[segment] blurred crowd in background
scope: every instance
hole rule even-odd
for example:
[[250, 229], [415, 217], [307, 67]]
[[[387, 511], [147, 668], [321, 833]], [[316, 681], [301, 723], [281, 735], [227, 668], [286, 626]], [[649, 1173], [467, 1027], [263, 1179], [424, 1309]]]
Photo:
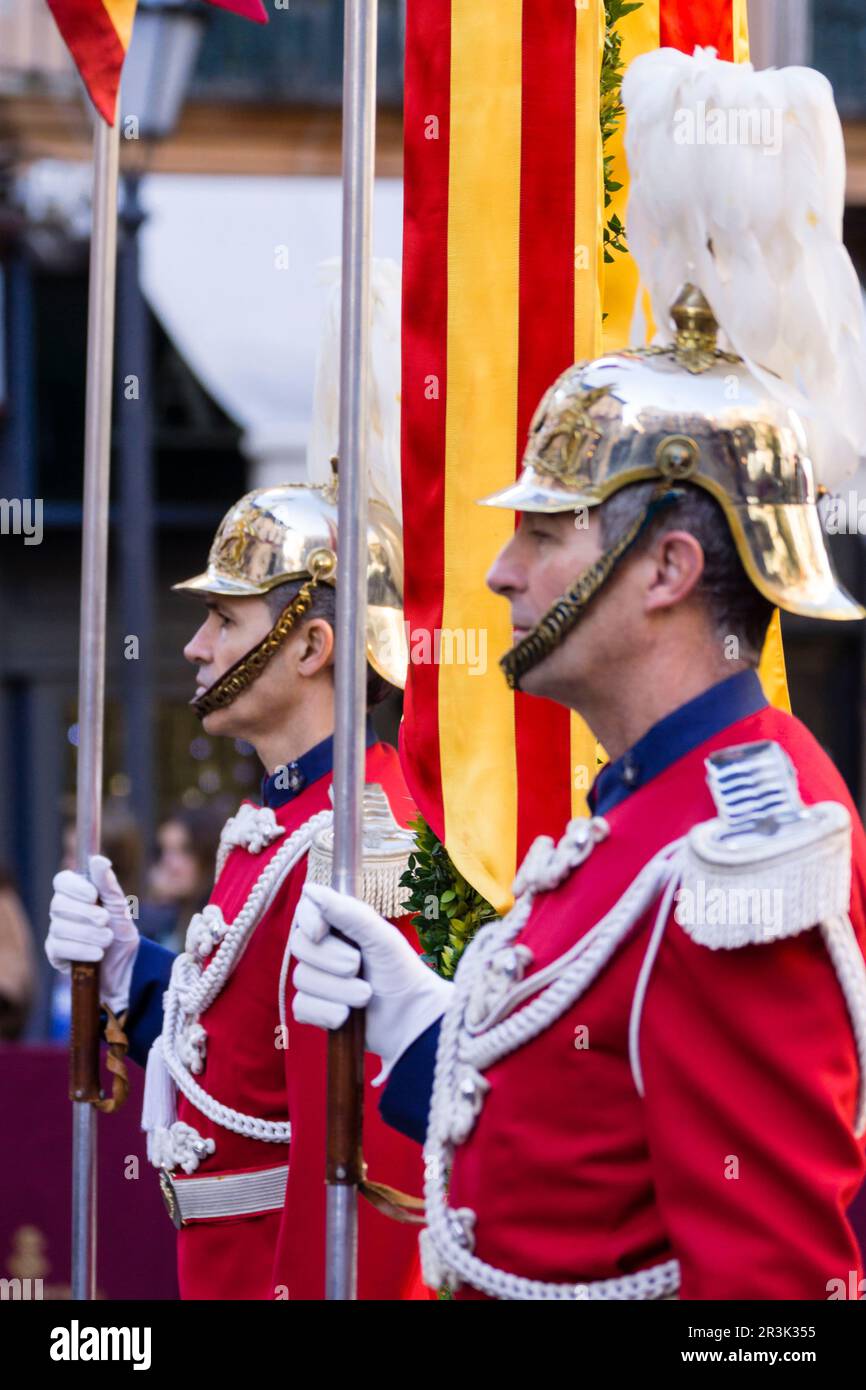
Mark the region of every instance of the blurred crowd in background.
[[[223, 818], [214, 807], [189, 808], [180, 806], [158, 825], [156, 855], [147, 861], [141, 830], [126, 810], [109, 808], [103, 820], [103, 851], [111, 860], [144, 936], [179, 952], [191, 916], [206, 904], [213, 884], [215, 860]], [[37, 978], [33, 931], [12, 874], [0, 867], [0, 1041], [14, 1041], [22, 1036], [36, 991]], [[49, 1035], [53, 1041], [65, 1041], [69, 1034], [69, 977], [57, 978], [51, 994]], [[75, 825], [69, 820], [63, 831], [63, 858], [58, 868], [77, 869]]]

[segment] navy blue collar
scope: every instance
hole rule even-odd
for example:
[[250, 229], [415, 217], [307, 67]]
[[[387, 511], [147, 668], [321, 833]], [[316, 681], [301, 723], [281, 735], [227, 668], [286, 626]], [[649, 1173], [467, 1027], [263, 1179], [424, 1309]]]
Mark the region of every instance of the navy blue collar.
[[[276, 809], [295, 799], [306, 787], [333, 771], [333, 735], [330, 735], [298, 758], [284, 765], [263, 779], [261, 790], [262, 805]], [[368, 717], [365, 732], [366, 747], [368, 748], [378, 741], [378, 737]]]
[[589, 793], [588, 804], [592, 814], [604, 815], [679, 759], [728, 726], [758, 711], [767, 704], [757, 673], [751, 669], [726, 678], [659, 721], [618, 759], [601, 769]]

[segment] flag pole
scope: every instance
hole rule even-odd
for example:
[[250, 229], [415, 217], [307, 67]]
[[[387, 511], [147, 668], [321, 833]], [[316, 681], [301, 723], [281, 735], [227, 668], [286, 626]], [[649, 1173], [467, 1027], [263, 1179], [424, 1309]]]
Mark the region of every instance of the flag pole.
[[[365, 760], [366, 660], [365, 656], [368, 398], [370, 311], [370, 266], [375, 127], [377, 0], [345, 0], [342, 168], [343, 175], [338, 514], [339, 560], [337, 584], [334, 779], [334, 853], [332, 883], [336, 890], [358, 896], [362, 846], [362, 812]], [[363, 1109], [364, 1012], [353, 1010], [343, 1028], [329, 1035], [328, 1078], [328, 1135], [326, 1181], [326, 1300], [351, 1300], [357, 1298], [357, 1202], [362, 1173], [361, 1144]]]
[[[89, 876], [89, 855], [99, 852], [101, 833], [108, 518], [114, 330], [119, 130], [97, 114], [95, 118], [92, 218], [89, 270], [79, 661], [77, 778], [76, 783], [76, 848], [78, 871]], [[73, 1106], [72, 1300], [93, 1300], [96, 1290], [96, 1111], [92, 1103], [101, 1097], [99, 1070], [99, 971], [96, 965], [78, 964], [72, 968], [72, 1016], [70, 1042], [70, 1096]]]

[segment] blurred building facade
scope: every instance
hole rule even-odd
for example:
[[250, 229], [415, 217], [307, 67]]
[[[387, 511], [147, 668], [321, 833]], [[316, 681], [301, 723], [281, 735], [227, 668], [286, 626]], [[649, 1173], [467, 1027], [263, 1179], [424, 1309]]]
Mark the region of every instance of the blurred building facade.
[[[214, 529], [230, 502], [271, 477], [303, 477], [317, 331], [324, 291], [309, 294], [316, 258], [339, 253], [342, 38], [342, 4], [293, 0], [290, 9], [274, 9], [266, 29], [212, 10], [185, 106], [173, 137], [148, 150], [122, 139], [121, 166], [139, 182], [146, 217], [140, 239], [141, 281], [148, 293], [144, 334], [148, 357], [135, 393], [126, 392], [124, 312], [134, 313], [119, 285], [112, 482], [106, 740], [106, 804], [138, 811], [146, 839], [172, 806], [214, 803], [230, 815], [243, 795], [256, 794], [262, 769], [249, 746], [205, 738], [188, 706], [192, 673], [180, 653], [203, 615], [191, 601], [171, 594], [170, 584], [203, 568]], [[17, 790], [0, 804], [0, 856], [19, 886], [37, 937], [41, 936], [74, 794], [91, 124], [80, 83], [46, 5], [29, 0], [5, 0], [0, 15], [0, 498], [39, 500], [42, 535], [0, 534], [0, 785]], [[152, 434], [152, 622], [131, 677], [148, 685], [151, 786], [134, 776], [135, 750], [129, 750], [129, 636], [139, 634], [128, 551], [141, 545], [141, 525], [130, 529], [123, 431], [137, 432], [147, 394]], [[400, 191], [403, 0], [381, 0], [377, 172], [384, 186], [385, 251], [399, 256]], [[173, 283], [160, 246], [179, 229], [188, 231], [187, 255], [205, 280], [203, 297], [186, 302], [189, 278]], [[283, 317], [272, 307], [260, 334], [229, 294], [262, 293], [255, 257], [265, 259]], [[281, 376], [293, 408], [276, 431], [265, 413]], [[30, 1029], [36, 1036], [47, 1028], [46, 978]], [[210, 344], [235, 331], [237, 346], [215, 361]], [[225, 213], [240, 204], [249, 216], [226, 235]], [[250, 233], [260, 208], [269, 220], [256, 244]], [[133, 231], [121, 232], [120, 259]], [[182, 329], [179, 344], [165, 325]]]
[[[202, 568], [214, 528], [229, 503], [250, 487], [275, 477], [302, 477], [311, 388], [315, 297], [305, 297], [314, 253], [335, 254], [339, 246], [339, 202], [342, 5], [338, 0], [292, 0], [264, 29], [213, 11], [178, 130], [149, 153], [124, 141], [122, 165], [138, 175], [146, 218], [140, 239], [141, 277], [147, 296], [142, 394], [148, 394], [152, 440], [150, 507], [152, 622], [135, 670], [146, 676], [150, 785], [144, 786], [130, 742], [128, 637], [135, 632], [135, 563], [129, 556], [142, 537], [130, 530], [123, 431], [139, 430], [138, 399], [124, 395], [123, 295], [119, 307], [107, 688], [106, 797], [140, 815], [146, 836], [173, 805], [214, 802], [230, 813], [242, 796], [256, 791], [260, 769], [251, 749], [204, 738], [187, 704], [193, 689], [181, 650], [199, 619], [196, 610], [169, 590], [172, 583]], [[0, 1], [0, 499], [40, 499], [43, 531], [39, 545], [20, 534], [0, 534], [0, 859], [13, 873], [40, 939], [74, 787], [88, 225], [86, 176], [92, 134], [80, 84], [42, 0]], [[756, 63], [812, 61], [834, 80], [844, 116], [850, 168], [845, 235], [862, 277], [866, 277], [866, 17], [859, 0], [759, 0], [752, 17]], [[818, 627], [792, 620], [784, 624], [794, 707], [829, 750], [864, 806], [864, 637], [858, 625]], [[399, 254], [404, 0], [380, 0], [377, 232], [382, 254]], [[208, 318], [207, 295], [190, 298], [196, 258], [218, 292], [261, 293], [251, 269], [258, 201], [276, 211], [254, 254], [273, 258], [285, 238], [289, 268], [277, 310], [260, 332], [252, 309], [242, 330], [236, 309], [222, 336], [236, 352], [214, 356], [220, 325]], [[195, 256], [175, 281], [160, 251], [160, 235], [174, 235], [172, 219], [186, 218]], [[837, 562], [852, 592], [866, 599], [863, 536], [838, 537]], [[221, 209], [245, 205], [250, 224], [230, 242]], [[269, 385], [282, 382], [292, 409], [279, 419], [267, 414]], [[43, 999], [30, 1031], [38, 1035], [47, 1023]]]

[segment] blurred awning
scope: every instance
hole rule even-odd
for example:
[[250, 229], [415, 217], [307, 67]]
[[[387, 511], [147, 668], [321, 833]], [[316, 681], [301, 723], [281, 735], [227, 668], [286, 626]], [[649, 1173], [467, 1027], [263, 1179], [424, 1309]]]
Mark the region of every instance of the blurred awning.
[[[317, 270], [321, 262], [340, 255], [342, 190], [340, 179], [153, 175], [142, 183], [142, 200], [149, 214], [142, 230], [142, 285], [150, 305], [194, 373], [220, 406], [244, 429], [244, 450], [259, 466], [302, 477], [310, 421], [317, 347], [323, 321], [327, 291]], [[390, 178], [375, 183], [373, 254], [400, 259], [402, 236], [402, 181]]]

